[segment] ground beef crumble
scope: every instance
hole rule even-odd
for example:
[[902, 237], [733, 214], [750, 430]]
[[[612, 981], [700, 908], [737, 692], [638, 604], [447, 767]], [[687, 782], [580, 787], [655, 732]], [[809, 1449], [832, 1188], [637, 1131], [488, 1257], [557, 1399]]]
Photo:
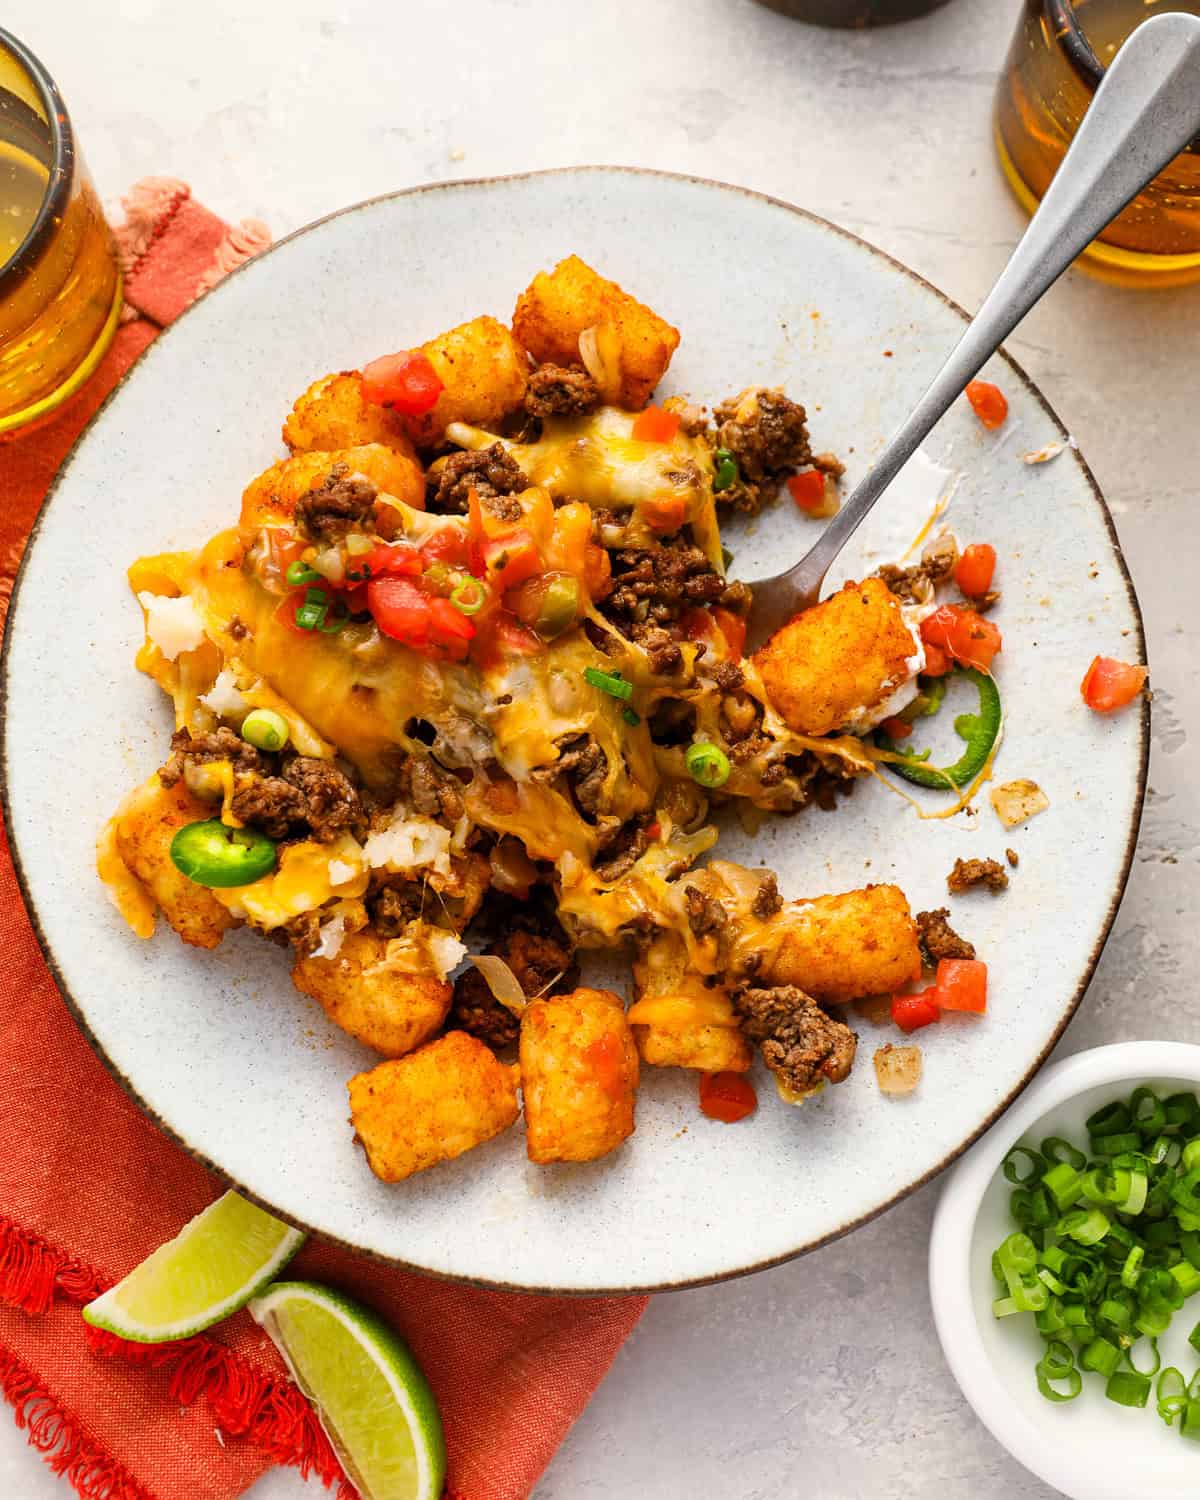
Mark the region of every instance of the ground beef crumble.
[[559, 757], [553, 765], [540, 768], [533, 773], [535, 778], [546, 781], [564, 780], [581, 812], [594, 821], [600, 812], [600, 803], [608, 768], [607, 755], [590, 735], [580, 734], [566, 737], [558, 743]]
[[227, 727], [221, 726], [217, 730], [193, 736], [187, 728], [177, 729], [172, 738], [170, 755], [159, 771], [160, 781], [168, 788], [175, 786], [184, 775], [189, 765], [196, 766], [226, 759], [233, 765], [235, 772], [250, 773], [259, 771], [265, 763], [258, 750]]
[[308, 821], [308, 809], [304, 792], [278, 776], [249, 776], [237, 779], [231, 806], [233, 814], [243, 823], [256, 828], [271, 838], [279, 840], [304, 832]]
[[781, 389], [749, 389], [714, 408], [715, 429], [714, 447], [727, 449], [738, 463], [739, 479], [717, 497], [720, 501], [753, 515], [774, 498], [785, 476], [812, 462], [805, 408], [787, 397]]
[[953, 868], [947, 877], [947, 887], [952, 894], [958, 894], [982, 885], [994, 893], [1003, 892], [1009, 885], [1009, 876], [1003, 866], [996, 859], [957, 859]]
[[1019, 866], [1019, 855], [1013, 848], [1007, 848], [1005, 851], [1007, 861], [1010, 867], [1015, 868]]
[[295, 521], [301, 532], [313, 542], [327, 544], [339, 541], [351, 531], [362, 527], [372, 514], [378, 491], [373, 484], [361, 475], [349, 475], [347, 465], [341, 463], [335, 465], [323, 483], [311, 489], [296, 502]]
[[934, 967], [943, 959], [953, 960], [960, 959], [973, 960], [976, 956], [974, 945], [957, 934], [949, 924], [949, 912], [946, 907], [917, 913], [915, 917], [919, 943], [923, 959], [929, 967]]
[[[579, 975], [568, 940], [553, 916], [543, 916], [537, 902], [522, 903], [521, 924], [490, 944], [486, 951], [505, 960], [529, 999], [557, 993], [567, 993], [576, 987]], [[496, 1049], [516, 1043], [519, 1032], [519, 1020], [495, 998], [480, 972], [472, 966], [455, 981], [451, 1013], [447, 1023], [450, 1027], [465, 1030]]]
[[768, 871], [764, 876], [760, 884], [751, 909], [754, 916], [762, 920], [768, 919], [782, 908], [783, 900], [779, 892], [776, 875]]
[[525, 411], [532, 417], [539, 418], [587, 413], [600, 403], [600, 393], [591, 375], [580, 367], [564, 367], [548, 363], [540, 366], [530, 374], [524, 402]]
[[924, 550], [920, 563], [904, 568], [889, 563], [880, 567], [875, 575], [883, 580], [894, 595], [906, 603], [925, 603], [931, 598], [933, 589], [951, 575], [958, 562], [957, 546], [952, 535], [946, 532], [932, 539]]
[[427, 480], [427, 507], [429, 511], [444, 514], [467, 514], [470, 490], [475, 490], [482, 504], [501, 519], [518, 521], [522, 513], [519, 505], [511, 497], [529, 488], [522, 469], [498, 441], [485, 450], [451, 453], [439, 462], [430, 473]]
[[689, 885], [684, 888], [685, 908], [689, 927], [696, 938], [701, 939], [710, 935], [719, 935], [728, 923], [728, 914], [718, 900], [705, 894], [695, 886]]
[[703, 552], [680, 538], [657, 547], [620, 549], [612, 553], [613, 589], [600, 607], [603, 614], [627, 637], [646, 649], [651, 670], [659, 675], [671, 675], [679, 671], [684, 661], [680, 645], [685, 635], [678, 621], [686, 609], [716, 604], [740, 612], [749, 607], [750, 593], [744, 584], [728, 582], [713, 568]]
[[341, 832], [365, 821], [363, 807], [357, 792], [345, 774], [329, 761], [311, 757], [296, 756], [285, 764], [282, 773], [283, 779], [303, 794], [306, 806], [305, 815], [314, 839], [321, 843], [330, 842]]
[[425, 881], [413, 879], [403, 874], [385, 871], [372, 871], [365, 900], [371, 926], [378, 935], [389, 940], [402, 936], [409, 923], [423, 916], [426, 896]]
[[745, 987], [734, 992], [732, 999], [746, 1035], [758, 1043], [766, 1066], [793, 1093], [804, 1094], [823, 1081], [839, 1083], [849, 1075], [855, 1056], [857, 1037], [845, 1024], [827, 1015], [807, 993], [792, 985], [772, 988]]

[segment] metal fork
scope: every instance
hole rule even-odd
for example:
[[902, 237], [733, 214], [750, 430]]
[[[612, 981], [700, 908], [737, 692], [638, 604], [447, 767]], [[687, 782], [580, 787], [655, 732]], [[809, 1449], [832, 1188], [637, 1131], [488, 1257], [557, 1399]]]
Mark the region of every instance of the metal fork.
[[1032, 221], [994, 287], [917, 406], [810, 551], [788, 571], [754, 583], [747, 646], [754, 649], [796, 613], [817, 603], [825, 576], [840, 551], [926, 436], [1005, 338], [1087, 245], [1177, 154], [1200, 135], [1200, 18], [1172, 12], [1144, 21], [1119, 51]]

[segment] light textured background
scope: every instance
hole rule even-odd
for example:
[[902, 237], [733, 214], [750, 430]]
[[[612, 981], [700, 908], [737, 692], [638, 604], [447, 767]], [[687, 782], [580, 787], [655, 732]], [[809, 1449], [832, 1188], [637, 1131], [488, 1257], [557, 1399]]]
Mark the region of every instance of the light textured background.
[[[363, 0], [107, 0], [7, 0], [3, 22], [30, 44], [61, 82], [101, 192], [114, 198], [131, 179], [156, 172], [182, 176], [218, 212], [265, 217], [279, 234], [356, 199], [413, 183], [591, 161], [643, 164], [723, 178], [785, 197], [842, 223], [900, 257], [965, 305], [977, 306], [1023, 228], [995, 169], [988, 130], [992, 90], [1019, 7], [1015, 0], [959, 0], [926, 21], [865, 36], [801, 27], [747, 0]], [[690, 1500], [698, 1494], [745, 1500], [805, 1493], [826, 1500], [1045, 1500], [1054, 1493], [1006, 1457], [965, 1406], [935, 1344], [925, 1284], [925, 1249], [935, 1189], [927, 1189], [853, 1237], [785, 1268], [720, 1287], [657, 1299], [538, 1489], [538, 1500]], [[1146, 613], [1155, 683], [1154, 762], [1141, 846], [1121, 918], [1088, 999], [1061, 1049], [1138, 1036], [1200, 1041], [1200, 1012], [1186, 1003], [1197, 942], [1200, 799], [1186, 771], [1188, 733], [1200, 732], [1187, 636], [1197, 530], [1189, 509], [1198, 457], [1194, 373], [1200, 290], [1133, 295], [1070, 273], [1009, 344], [1070, 426], [1111, 501]], [[67, 1493], [0, 1419], [0, 1495], [18, 1500], [62, 1500]], [[257, 1500], [285, 1500], [305, 1487], [276, 1474], [254, 1491]]]

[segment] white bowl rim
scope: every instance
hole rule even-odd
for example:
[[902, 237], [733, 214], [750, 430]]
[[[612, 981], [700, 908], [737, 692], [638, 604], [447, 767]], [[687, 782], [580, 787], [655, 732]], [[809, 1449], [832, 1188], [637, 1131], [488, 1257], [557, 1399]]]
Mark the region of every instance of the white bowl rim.
[[[1028, 1419], [995, 1369], [979, 1330], [970, 1282], [970, 1253], [976, 1220], [985, 1193], [1012, 1145], [1045, 1114], [1080, 1094], [1104, 1084], [1129, 1084], [1149, 1078], [1188, 1078], [1200, 1083], [1200, 1044], [1145, 1040], [1110, 1044], [1082, 1052], [1048, 1066], [1004, 1116], [948, 1174], [932, 1222], [929, 1257], [930, 1294], [937, 1333], [946, 1359], [962, 1392], [984, 1426], [1026, 1468], [1067, 1495], [1077, 1495], [1080, 1476], [1076, 1449], [1071, 1443], [1051, 1444]], [[1088, 1500], [1130, 1500], [1126, 1475], [1089, 1472]]]

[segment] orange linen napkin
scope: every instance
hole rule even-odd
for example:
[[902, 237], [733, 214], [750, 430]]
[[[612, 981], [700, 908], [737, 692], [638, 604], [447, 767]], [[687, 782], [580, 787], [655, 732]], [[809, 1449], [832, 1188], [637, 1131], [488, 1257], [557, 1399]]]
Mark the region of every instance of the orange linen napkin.
[[[244, 1313], [205, 1336], [170, 1345], [137, 1346], [88, 1330], [78, 1307], [133, 1267], [218, 1194], [221, 1184], [150, 1125], [114, 1082], [76, 1029], [46, 968], [23, 906], [6, 845], [0, 837], [0, 1387], [46, 1460], [90, 1500], [229, 1500], [275, 1463], [291, 1463], [337, 1487], [345, 1483], [329, 1445], [268, 1341]], [[463, 1500], [516, 1500], [527, 1495], [641, 1314], [645, 1298], [581, 1299], [494, 1293], [421, 1278], [312, 1242], [294, 1264], [295, 1273], [338, 1284], [377, 1307], [407, 1338], [434, 1387], [445, 1421], [449, 1455], [448, 1494]], [[5, 611], [25, 540], [55, 469], [104, 395], [159, 331], [207, 287], [270, 240], [264, 226], [253, 221], [231, 228], [194, 201], [184, 183], [148, 178], [125, 199], [126, 221], [117, 231], [126, 271], [126, 316], [96, 378], [44, 426], [0, 442], [0, 611]]]

